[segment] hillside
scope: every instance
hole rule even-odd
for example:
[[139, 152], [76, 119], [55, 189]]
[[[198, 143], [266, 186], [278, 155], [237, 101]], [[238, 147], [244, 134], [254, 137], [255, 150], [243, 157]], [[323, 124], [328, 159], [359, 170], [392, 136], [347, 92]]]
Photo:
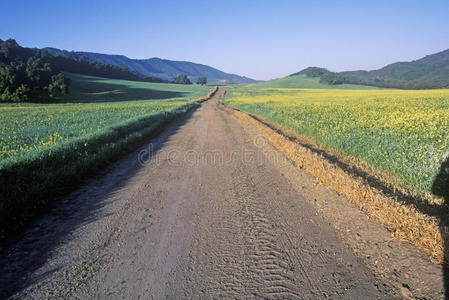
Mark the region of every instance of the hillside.
[[191, 99], [195, 99], [205, 95], [210, 90], [210, 86], [160, 83], [147, 82], [113, 79], [77, 74], [64, 72], [64, 76], [70, 79], [71, 83], [68, 94], [61, 98], [65, 102], [86, 102], [90, 103], [95, 102], [108, 102], [123, 101], [146, 100], [163, 100], [168, 99], [178, 101], [185, 98]]
[[268, 81], [249, 84], [248, 87], [263, 88], [300, 88], [323, 89], [353, 89], [357, 90], [368, 89], [378, 89], [377, 87], [360, 85], [348, 84], [333, 85], [322, 83], [320, 83], [320, 78], [316, 77], [309, 77], [303, 74], [296, 74], [298, 75], [293, 75], [282, 78], [272, 80]]
[[409, 62], [397, 62], [386, 66], [378, 70], [366, 71], [362, 70], [341, 72], [331, 72], [323, 68], [311, 67], [305, 69], [297, 73], [292, 74], [291, 76], [301, 74], [305, 75], [311, 78], [319, 78], [320, 83], [328, 83], [336, 86], [342, 84], [358, 84], [389, 88], [412, 89], [449, 88], [449, 49], [438, 53], [426, 56], [423, 58]]
[[400, 80], [415, 81], [417, 82], [422, 81], [442, 81], [449, 83], [449, 49], [435, 54], [429, 55], [417, 60], [409, 62], [399, 62], [388, 65], [380, 69], [371, 71], [355, 71], [343, 72], [343, 74], [359, 76], [369, 78], [391, 78]]
[[67, 72], [114, 79], [150, 82], [161, 82], [162, 80], [157, 78], [138, 75], [130, 71], [125, 67], [117, 65], [106, 64], [77, 59], [67, 56], [53, 56], [46, 51], [39, 49], [22, 47], [13, 39], [9, 39], [5, 41], [0, 39], [0, 102], [24, 102], [28, 101], [39, 102], [43, 102], [56, 99], [67, 93], [71, 83], [70, 79], [62, 74]]
[[143, 76], [149, 76], [171, 81], [176, 76], [180, 74], [184, 74], [194, 81], [199, 77], [206, 77], [209, 83], [227, 83], [231, 84], [250, 83], [255, 82], [255, 80], [245, 77], [233, 74], [226, 73], [206, 65], [183, 61], [174, 61], [160, 58], [140, 59], [131, 59], [122, 55], [114, 55], [86, 52], [73, 52], [51, 48], [44, 48], [53, 55], [68, 57], [74, 59], [86, 59], [90, 61], [101, 62], [105, 64], [119, 65], [126, 67], [131, 71], [135, 72]]

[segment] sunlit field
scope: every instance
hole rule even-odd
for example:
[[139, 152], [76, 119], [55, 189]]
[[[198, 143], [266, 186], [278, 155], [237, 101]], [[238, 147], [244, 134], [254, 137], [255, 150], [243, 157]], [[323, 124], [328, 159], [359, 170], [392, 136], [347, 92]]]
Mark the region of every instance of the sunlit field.
[[0, 161], [6, 158], [15, 157], [60, 144], [75, 138], [92, 136], [112, 126], [119, 127], [122, 123], [137, 122], [139, 118], [148, 117], [154, 114], [179, 108], [192, 99], [203, 96], [212, 88], [203, 86], [152, 83], [110, 79], [74, 74], [68, 74], [72, 80], [72, 86], [69, 93], [64, 100], [70, 102], [91, 102], [89, 103], [37, 104], [6, 105], [0, 107]]
[[134, 102], [120, 102], [100, 104], [65, 104], [19, 107], [0, 108], [0, 159], [6, 158], [49, 147], [68, 141], [73, 138], [84, 136], [93, 135], [106, 128], [113, 125], [118, 125], [122, 122], [126, 122], [163, 111], [175, 109], [185, 104], [187, 101], [166, 101]]
[[249, 87], [237, 87], [228, 90], [226, 104], [248, 112], [260, 115], [276, 123], [292, 129], [297, 133], [314, 137], [318, 142], [349, 155], [359, 158], [373, 166], [387, 172], [409, 188], [422, 192], [429, 192], [435, 177], [439, 171], [442, 163], [449, 155], [449, 90], [422, 90], [416, 91], [394, 90], [351, 90], [307, 89], [257, 89]]

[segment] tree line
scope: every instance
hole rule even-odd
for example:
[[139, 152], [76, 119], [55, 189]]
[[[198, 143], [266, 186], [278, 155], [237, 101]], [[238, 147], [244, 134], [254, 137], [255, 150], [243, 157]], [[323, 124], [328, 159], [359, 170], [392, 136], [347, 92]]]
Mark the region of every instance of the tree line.
[[90, 62], [84, 59], [77, 60], [60, 56], [54, 56], [50, 54], [45, 50], [27, 48], [21, 47], [13, 38], [5, 41], [0, 40], [0, 101], [5, 102], [43, 101], [65, 95], [68, 91], [70, 84], [70, 79], [63, 76], [63, 72], [68, 72], [117, 79], [151, 82], [167, 82], [161, 79], [153, 77], [143, 77], [131, 72], [125, 67], [114, 65], [109, 65], [98, 62]]
[[43, 98], [50, 98], [67, 92], [70, 81], [64, 77], [62, 73], [53, 66], [50, 59], [45, 51], [23, 48], [18, 45], [15, 40], [8, 40], [4, 42], [0, 39], [0, 101], [12, 101], [16, 102], [27, 101], [34, 97]]
[[378, 77], [374, 78], [368, 78], [359, 76], [343, 74], [343, 73], [332, 72], [326, 69], [317, 67], [309, 67], [297, 73], [291, 74], [290, 76], [303, 74], [309, 77], [319, 77], [321, 83], [332, 85], [351, 84], [372, 86], [384, 88], [407, 89], [431, 89], [447, 87], [447, 84], [438, 82], [422, 81], [411, 81], [389, 78]]
[[[116, 65], [105, 64], [100, 62], [92, 62], [82, 57], [77, 58], [62, 56], [54, 56], [44, 49], [35, 49], [22, 47], [13, 39], [9, 39], [5, 41], [0, 39], [0, 102], [11, 102], [44, 101], [58, 98], [68, 93], [71, 80], [64, 76], [63, 72], [67, 72], [116, 79], [149, 82], [169, 82], [159, 78], [148, 76], [142, 76], [136, 73], [130, 71], [127, 67]], [[181, 74], [173, 79], [173, 83], [182, 84], [193, 84], [186, 75]], [[195, 82], [202, 85], [207, 84], [207, 78], [203, 77], [199, 77]]]
[[[188, 75], [181, 74], [173, 78], [173, 83], [178, 84], [185, 84], [189, 85], [192, 84], [192, 83], [188, 77], [186, 76]], [[196, 84], [203, 85], [207, 84], [207, 78], [205, 77], [198, 77], [196, 81]]]

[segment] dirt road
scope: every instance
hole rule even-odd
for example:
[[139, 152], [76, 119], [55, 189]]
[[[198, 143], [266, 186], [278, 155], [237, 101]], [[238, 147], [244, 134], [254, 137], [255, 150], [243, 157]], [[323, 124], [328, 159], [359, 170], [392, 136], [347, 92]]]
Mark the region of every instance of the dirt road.
[[58, 297], [88, 299], [113, 298], [133, 299], [232, 298], [308, 299], [315, 298], [389, 298], [391, 291], [376, 280], [369, 269], [338, 239], [335, 231], [285, 178], [279, 166], [289, 164], [281, 153], [261, 151], [267, 141], [246, 127], [245, 123], [219, 107], [217, 99], [224, 92], [221, 88], [214, 98], [168, 127], [166, 131], [148, 145], [117, 163], [68, 198], [49, 215], [39, 219], [1, 263], [0, 296], [16, 298], [35, 298]]

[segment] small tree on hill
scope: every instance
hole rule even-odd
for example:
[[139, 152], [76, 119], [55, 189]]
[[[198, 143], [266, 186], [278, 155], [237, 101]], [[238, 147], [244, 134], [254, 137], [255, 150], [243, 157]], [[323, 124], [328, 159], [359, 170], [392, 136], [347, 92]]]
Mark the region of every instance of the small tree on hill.
[[62, 73], [57, 74], [59, 75], [53, 75], [51, 78], [51, 82], [48, 86], [47, 88], [50, 96], [52, 97], [56, 97], [64, 95], [68, 93], [68, 87], [71, 81], [70, 79], [64, 77]]
[[182, 74], [181, 74], [177, 76], [173, 79], [173, 83], [180, 84], [192, 84], [188, 77], [186, 75]]
[[205, 77], [199, 77], [196, 82], [196, 84], [205, 85], [207, 82], [207, 78]]

